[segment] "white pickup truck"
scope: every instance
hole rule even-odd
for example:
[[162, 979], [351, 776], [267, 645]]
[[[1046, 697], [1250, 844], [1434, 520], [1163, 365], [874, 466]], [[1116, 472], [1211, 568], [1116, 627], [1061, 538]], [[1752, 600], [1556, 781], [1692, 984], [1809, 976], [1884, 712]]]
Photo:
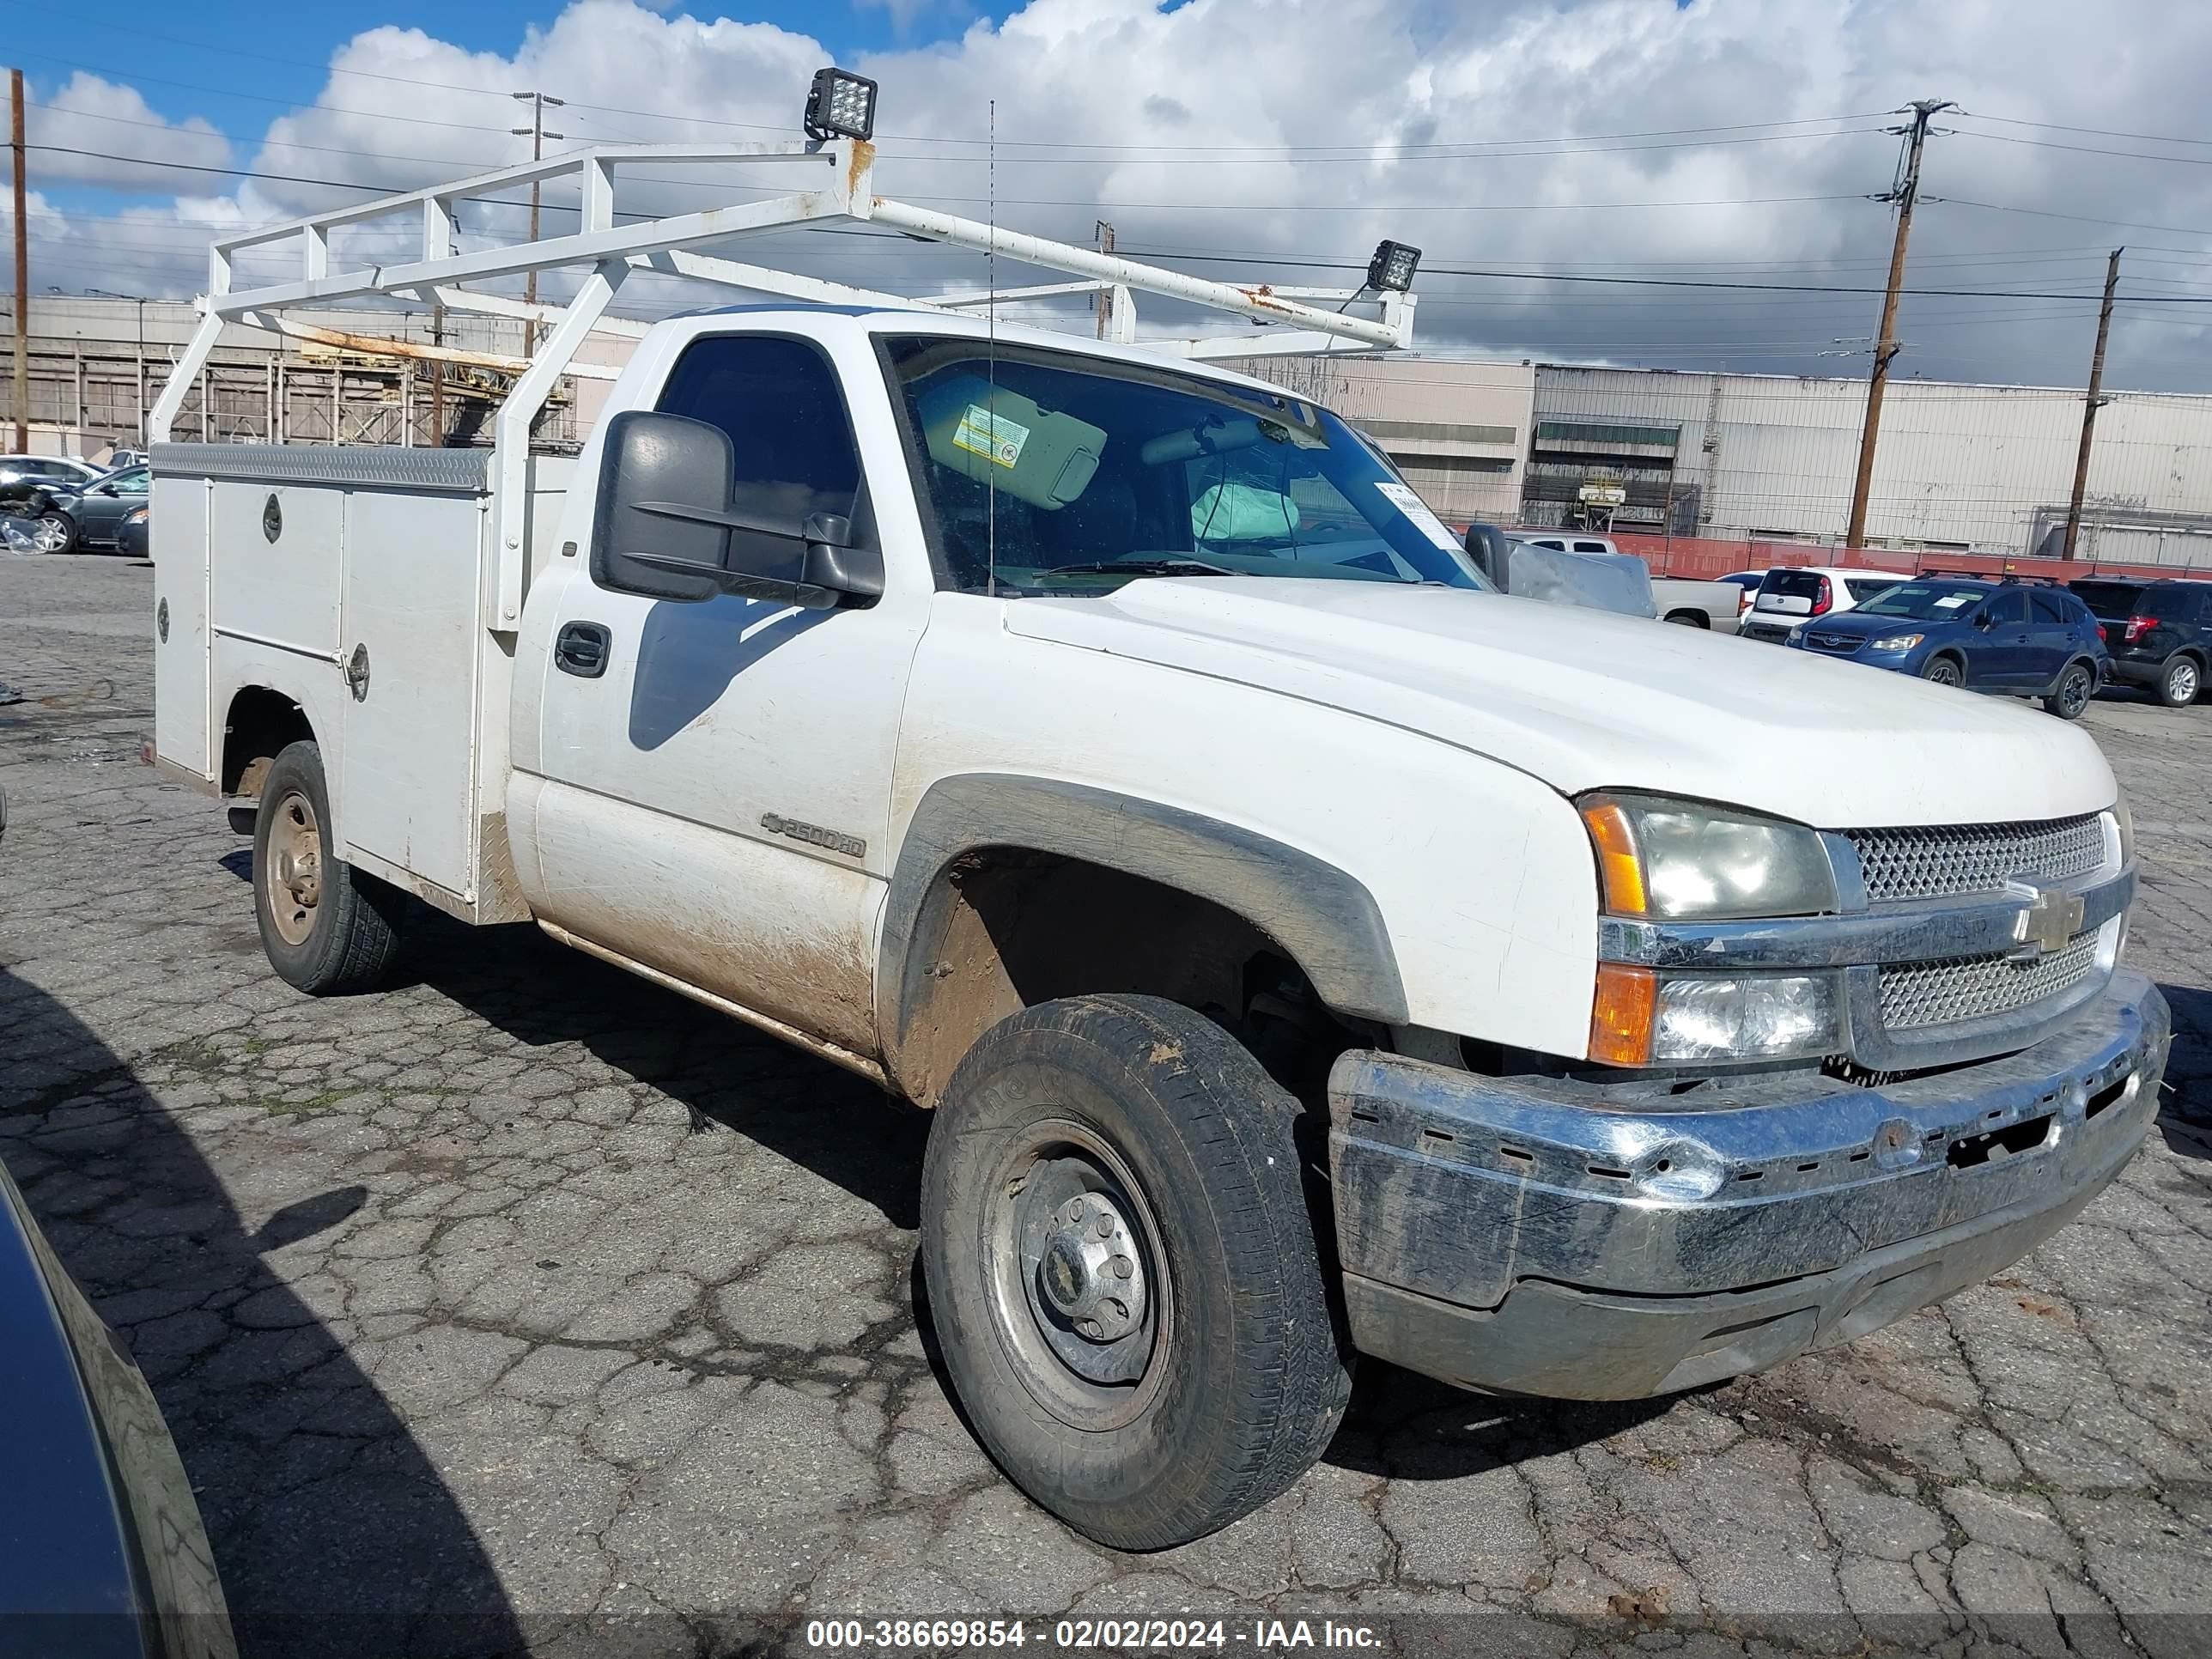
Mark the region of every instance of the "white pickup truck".
[[[1498, 593], [1376, 453], [1327, 410], [1203, 362], [888, 301], [693, 313], [644, 328], [582, 454], [166, 444], [156, 447], [158, 758], [170, 773], [252, 805], [255, 904], [270, 963], [305, 992], [368, 988], [393, 957], [410, 895], [473, 923], [526, 922], [933, 1107], [920, 1212], [931, 1316], [969, 1420], [1021, 1488], [1096, 1540], [1153, 1548], [1203, 1535], [1284, 1491], [1334, 1432], [1358, 1352], [1470, 1388], [1590, 1399], [1657, 1395], [1763, 1368], [1872, 1330], [2007, 1265], [2074, 1215], [2132, 1155], [2154, 1110], [2169, 1024], [2157, 990], [2119, 960], [2136, 873], [2127, 810], [2092, 738], [2036, 714], [1807, 657]], [[210, 301], [210, 315], [444, 280], [386, 268]], [[1066, 249], [1059, 265], [1115, 284], [1167, 282]], [[911, 225], [915, 210], [850, 198], [838, 211]], [[591, 323], [586, 290], [550, 337], [570, 347]]]

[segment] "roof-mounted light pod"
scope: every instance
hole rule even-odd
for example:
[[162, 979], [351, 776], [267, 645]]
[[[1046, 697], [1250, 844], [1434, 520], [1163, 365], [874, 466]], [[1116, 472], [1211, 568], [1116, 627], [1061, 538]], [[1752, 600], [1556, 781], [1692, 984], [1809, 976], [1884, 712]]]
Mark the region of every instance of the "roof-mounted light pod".
[[831, 67], [817, 70], [808, 93], [803, 129], [808, 137], [822, 141], [843, 136], [865, 141], [872, 137], [878, 88], [877, 82]]
[[1423, 253], [1419, 248], [1386, 239], [1378, 243], [1367, 270], [1366, 286], [1372, 289], [1401, 292], [1409, 291]]

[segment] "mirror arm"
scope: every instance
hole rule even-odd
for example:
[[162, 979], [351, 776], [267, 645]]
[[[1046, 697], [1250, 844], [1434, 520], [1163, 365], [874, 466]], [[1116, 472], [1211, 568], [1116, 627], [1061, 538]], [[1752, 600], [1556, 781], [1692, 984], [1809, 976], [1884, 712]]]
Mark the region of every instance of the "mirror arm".
[[707, 508], [674, 501], [639, 501], [632, 504], [635, 510], [658, 517], [667, 518], [798, 542], [805, 539], [802, 532], [788, 525], [766, 525], [721, 509]]

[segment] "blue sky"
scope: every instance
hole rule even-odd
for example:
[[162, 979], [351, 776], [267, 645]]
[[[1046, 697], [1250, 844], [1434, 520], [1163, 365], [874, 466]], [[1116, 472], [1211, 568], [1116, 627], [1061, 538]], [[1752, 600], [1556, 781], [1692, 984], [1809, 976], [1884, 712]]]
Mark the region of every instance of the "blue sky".
[[[0, 0], [0, 31], [9, 58], [38, 84], [60, 82], [79, 69], [132, 82], [155, 109], [173, 118], [201, 114], [235, 137], [252, 137], [283, 103], [310, 103], [323, 87], [331, 52], [359, 31], [374, 27], [413, 27], [468, 50], [511, 55], [530, 29], [548, 25], [562, 8], [546, 0], [467, 0], [461, 4], [381, 0], [374, 6], [253, 3], [249, 0], [200, 0], [186, 8], [167, 0], [95, 0], [90, 4], [56, 4], [48, 0]], [[656, 7], [772, 23], [817, 38], [837, 57], [919, 45], [955, 35], [977, 18], [1000, 19], [1018, 8], [1001, 0], [919, 0], [902, 27], [892, 6], [839, 0], [750, 0], [741, 4]]]
[[[1424, 246], [1420, 338], [1442, 350], [1856, 374], [1888, 254], [1894, 112], [1911, 97], [1949, 97], [1912, 249], [1914, 279], [1936, 293], [1906, 298], [1901, 374], [2077, 384], [2109, 246], [2130, 245], [2110, 372], [2120, 385], [2191, 386], [2212, 381], [2212, 137], [2199, 82], [2212, 52], [2212, 9], [2198, 0], [2137, 0], [2120, 9], [2053, 0], [725, 0], [684, 8], [640, 0], [356, 0], [345, 6], [224, 0], [0, 0], [0, 37], [30, 77], [33, 283], [185, 297], [204, 281], [208, 237], [524, 160], [510, 90], [535, 83], [570, 100], [550, 122], [566, 141], [721, 143], [792, 134], [808, 75], [829, 59], [882, 78], [883, 192], [981, 217], [987, 180], [1018, 228], [1082, 242], [1108, 217], [1127, 250], [1216, 276], [1335, 282], [1384, 235]], [[820, 275], [921, 293], [974, 276], [941, 248], [793, 233], [771, 252]], [[993, 169], [978, 141], [994, 105], [1000, 149]], [[2052, 64], [2096, 61], [2097, 76], [2053, 76]]]

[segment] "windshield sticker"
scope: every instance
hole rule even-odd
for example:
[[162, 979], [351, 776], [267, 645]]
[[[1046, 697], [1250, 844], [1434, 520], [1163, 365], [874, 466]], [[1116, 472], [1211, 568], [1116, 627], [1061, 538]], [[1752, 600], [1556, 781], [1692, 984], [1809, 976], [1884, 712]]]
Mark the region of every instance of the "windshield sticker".
[[1386, 480], [1377, 482], [1375, 488], [1437, 547], [1454, 553], [1462, 550], [1461, 542], [1412, 489], [1395, 481]]
[[1002, 467], [1013, 468], [1018, 465], [1023, 449], [1030, 434], [1030, 428], [1002, 416], [995, 416], [983, 406], [969, 404], [958, 422], [951, 441], [954, 447], [985, 457]]
[[1954, 609], [1968, 605], [1975, 596], [1968, 595], [1954, 595], [1939, 599], [1935, 603], [1936, 608], [1946, 610]]

